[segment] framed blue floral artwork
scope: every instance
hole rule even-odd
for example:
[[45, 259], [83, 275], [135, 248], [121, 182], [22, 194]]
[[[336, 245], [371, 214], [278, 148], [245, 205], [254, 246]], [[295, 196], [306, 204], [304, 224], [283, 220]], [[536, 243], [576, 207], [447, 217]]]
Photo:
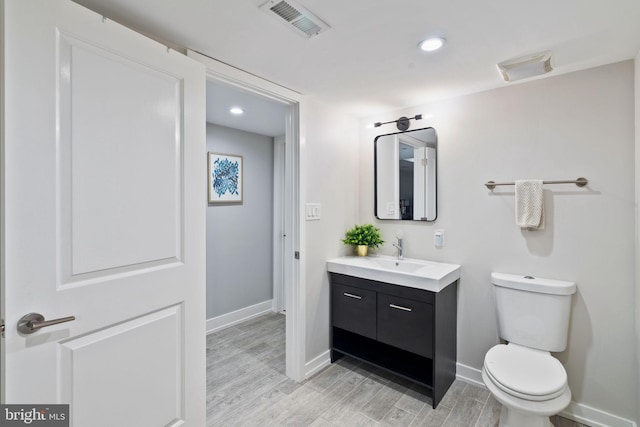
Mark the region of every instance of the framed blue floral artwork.
[[243, 199], [243, 156], [208, 152], [208, 195], [209, 203], [242, 203]]

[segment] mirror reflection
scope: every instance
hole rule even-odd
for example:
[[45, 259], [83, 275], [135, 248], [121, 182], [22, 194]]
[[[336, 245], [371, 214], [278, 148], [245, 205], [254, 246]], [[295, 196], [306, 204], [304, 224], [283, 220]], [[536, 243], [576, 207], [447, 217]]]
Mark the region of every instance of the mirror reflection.
[[436, 173], [437, 165], [437, 136], [434, 128], [424, 128], [404, 132], [382, 135], [375, 138], [374, 160], [375, 174], [375, 215], [379, 219], [434, 221], [437, 215]]

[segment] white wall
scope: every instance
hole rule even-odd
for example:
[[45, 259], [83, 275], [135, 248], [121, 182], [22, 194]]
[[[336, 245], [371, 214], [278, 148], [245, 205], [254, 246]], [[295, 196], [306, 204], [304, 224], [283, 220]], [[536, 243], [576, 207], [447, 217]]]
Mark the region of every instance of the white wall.
[[304, 308], [306, 317], [306, 335], [305, 358], [307, 362], [326, 353], [329, 348], [329, 283], [326, 268], [326, 260], [345, 254], [348, 249], [341, 242], [345, 231], [354, 225], [357, 219], [358, 170], [359, 166], [358, 153], [358, 121], [330, 105], [323, 104], [307, 98], [302, 119], [304, 126], [304, 138], [301, 144], [300, 163], [303, 199], [303, 203], [321, 203], [321, 219], [317, 221], [306, 221], [301, 217], [305, 246], [300, 250], [305, 262], [304, 280], [305, 284]]
[[[243, 204], [220, 205], [210, 204], [207, 208], [207, 320], [272, 299], [273, 291], [273, 150], [273, 138], [207, 123], [207, 151], [239, 155], [243, 156]], [[246, 264], [247, 259], [252, 261], [249, 269]]]
[[[359, 222], [371, 222], [381, 227], [385, 240], [390, 241], [400, 227], [404, 232], [405, 256], [462, 264], [459, 292], [458, 363], [480, 370], [485, 352], [498, 341], [490, 276], [492, 271], [524, 274], [575, 281], [578, 287], [573, 303], [568, 349], [557, 356], [566, 365], [574, 402], [630, 420], [636, 419], [637, 393], [635, 316], [634, 103], [634, 73], [632, 60], [584, 71], [553, 77], [397, 111], [361, 121]], [[434, 117], [412, 124], [412, 128], [432, 126], [438, 131], [438, 220], [433, 223], [422, 223], [375, 220], [373, 213], [373, 138], [391, 129], [365, 129], [367, 124], [416, 114]], [[589, 178], [589, 186], [581, 189], [573, 185], [545, 186], [546, 230], [533, 232], [522, 231], [514, 225], [514, 195], [512, 187], [498, 187], [493, 193], [483, 185], [487, 180], [502, 181], [530, 178], [551, 180], [581, 177]], [[444, 228], [446, 246], [440, 250], [433, 247], [434, 228]], [[393, 248], [388, 243], [382, 251], [393, 255]]]

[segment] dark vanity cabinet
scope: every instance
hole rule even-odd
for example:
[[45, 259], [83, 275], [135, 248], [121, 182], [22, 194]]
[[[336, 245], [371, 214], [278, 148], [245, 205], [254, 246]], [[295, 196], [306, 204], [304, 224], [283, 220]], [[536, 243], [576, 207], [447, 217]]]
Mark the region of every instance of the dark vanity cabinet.
[[457, 281], [447, 286], [439, 292], [434, 292], [359, 278], [331, 272], [331, 357], [332, 363], [345, 354], [389, 371], [427, 387], [432, 391], [433, 409], [437, 406], [455, 378], [456, 368]]

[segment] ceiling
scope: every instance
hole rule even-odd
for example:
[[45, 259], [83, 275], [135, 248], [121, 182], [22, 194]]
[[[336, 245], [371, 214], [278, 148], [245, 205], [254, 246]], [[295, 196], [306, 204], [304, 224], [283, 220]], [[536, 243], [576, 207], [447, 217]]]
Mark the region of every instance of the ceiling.
[[[533, 2], [506, 0], [297, 0], [305, 7], [331, 26], [330, 30], [306, 40], [258, 8], [266, 0], [74, 0], [101, 14], [176, 48], [188, 48], [332, 105], [344, 107], [354, 116], [363, 117], [455, 96], [518, 83], [504, 83], [496, 69], [496, 63], [549, 49], [553, 51], [553, 71], [545, 76], [550, 76], [634, 58], [640, 49], [640, 0], [540, 0]], [[440, 51], [425, 53], [417, 49], [418, 42], [433, 33], [445, 36], [448, 43]]]
[[[206, 89], [207, 109], [207, 122], [245, 131], [273, 137], [285, 135], [285, 128], [288, 109], [287, 105], [271, 99], [248, 92], [220, 82], [208, 81]], [[239, 107], [245, 112], [241, 115], [230, 114], [231, 107]]]

